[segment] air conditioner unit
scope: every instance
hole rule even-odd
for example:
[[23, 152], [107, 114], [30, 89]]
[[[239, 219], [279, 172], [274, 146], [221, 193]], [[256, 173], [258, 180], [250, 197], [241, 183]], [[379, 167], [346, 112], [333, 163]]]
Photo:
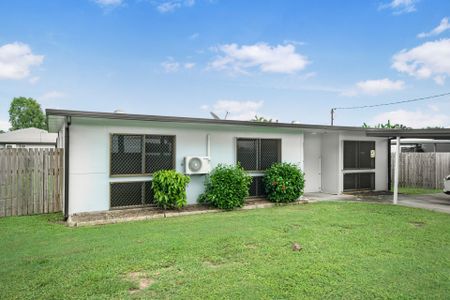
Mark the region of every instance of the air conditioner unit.
[[184, 163], [185, 167], [185, 173], [190, 175], [191, 174], [208, 174], [210, 171], [210, 157], [190, 156], [186, 156], [185, 159]]

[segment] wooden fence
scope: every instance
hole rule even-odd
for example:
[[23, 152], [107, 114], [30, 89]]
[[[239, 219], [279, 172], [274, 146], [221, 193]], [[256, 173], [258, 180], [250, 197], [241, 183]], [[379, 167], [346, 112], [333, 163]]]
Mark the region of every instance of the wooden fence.
[[63, 191], [63, 149], [7, 149], [5, 150], [0, 150], [0, 217], [7, 216], [26, 215], [55, 212], [61, 211], [62, 207]]
[[[450, 175], [450, 153], [400, 153], [399, 170], [399, 186], [404, 187], [414, 187], [423, 188], [442, 189], [443, 187], [443, 179], [448, 175]], [[394, 180], [395, 153], [392, 154], [391, 167], [392, 180]]]

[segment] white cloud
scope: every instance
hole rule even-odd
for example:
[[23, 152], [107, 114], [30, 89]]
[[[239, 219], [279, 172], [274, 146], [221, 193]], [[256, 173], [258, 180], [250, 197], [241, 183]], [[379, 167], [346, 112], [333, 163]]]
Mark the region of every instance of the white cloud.
[[100, 5], [105, 7], [109, 7], [118, 6], [122, 4], [123, 0], [94, 0], [96, 3]]
[[184, 7], [190, 7], [194, 5], [195, 5], [195, 0], [170, 0], [172, 1], [167, 1], [157, 2], [156, 5], [157, 10], [161, 13], [169, 13], [174, 11], [179, 8]]
[[380, 4], [379, 9], [392, 9], [394, 14], [399, 14], [415, 12], [416, 10], [415, 4], [419, 1], [416, 0], [392, 0], [388, 3]]
[[439, 126], [448, 127], [450, 126], [450, 115], [436, 111], [436, 108], [430, 108], [430, 111], [424, 111], [419, 109], [415, 110], [407, 110], [401, 109], [382, 113], [374, 117], [372, 124], [385, 123], [389, 120], [393, 123], [403, 124], [408, 127], [417, 128], [435, 127]]
[[166, 61], [161, 63], [162, 68], [163, 68], [166, 73], [173, 73], [178, 71], [180, 67], [180, 64], [172, 59], [168, 58], [170, 59]]
[[40, 100], [52, 100], [64, 98], [66, 96], [65, 93], [64, 93], [57, 91], [50, 91], [45, 93], [38, 98]]
[[283, 44], [290, 44], [300, 46], [306, 45], [306, 43], [302, 41], [292, 40], [285, 40], [284, 39]]
[[258, 43], [253, 45], [244, 45], [240, 46], [236, 44], [227, 44], [218, 46], [214, 50], [220, 53], [220, 56], [210, 63], [210, 68], [218, 70], [226, 70], [237, 73], [247, 73], [249, 69], [256, 68], [263, 72], [272, 73], [282, 73], [291, 74], [304, 69], [309, 62], [306, 57], [296, 52], [295, 46], [291, 44], [271, 46], [265, 43]]
[[10, 125], [9, 121], [5, 120], [1, 120], [0, 118], [0, 130], [7, 131], [9, 130], [10, 126]]
[[173, 57], [167, 57], [169, 58], [165, 61], [161, 63], [161, 65], [163, 69], [166, 73], [174, 73], [178, 72], [182, 68], [189, 70], [194, 68], [196, 64], [193, 62], [188, 62], [182, 63], [175, 61]]
[[264, 102], [262, 101], [247, 101], [225, 100], [219, 100], [211, 106], [207, 105], [202, 105], [201, 108], [203, 110], [211, 110], [217, 114], [221, 117], [225, 116], [228, 111], [229, 114], [227, 119], [242, 120], [249, 120], [253, 119], [256, 115], [261, 116], [259, 109], [263, 106]]
[[361, 81], [355, 84], [354, 88], [344, 91], [341, 94], [345, 96], [355, 96], [359, 94], [373, 95], [377, 95], [385, 92], [392, 91], [396, 91], [404, 89], [405, 85], [404, 81], [399, 80], [395, 81], [386, 78], [382, 79]]
[[392, 67], [398, 71], [420, 79], [427, 79], [431, 77], [439, 84], [443, 84], [446, 76], [450, 74], [450, 39], [442, 39], [437, 41], [427, 42], [409, 50], [405, 49], [394, 55], [393, 60]]
[[14, 80], [23, 79], [29, 77], [31, 71], [31, 67], [41, 65], [45, 57], [41, 55], [36, 55], [32, 53], [31, 48], [26, 44], [15, 42], [16, 43], [6, 44], [0, 47], [0, 79], [16, 79]]
[[425, 33], [422, 33], [418, 34], [418, 38], [424, 38], [438, 35], [450, 29], [449, 19], [446, 17], [441, 20], [440, 24], [429, 32]]

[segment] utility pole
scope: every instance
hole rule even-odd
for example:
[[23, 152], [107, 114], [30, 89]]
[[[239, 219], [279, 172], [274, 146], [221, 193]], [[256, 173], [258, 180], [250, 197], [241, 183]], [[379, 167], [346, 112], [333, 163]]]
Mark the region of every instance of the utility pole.
[[334, 116], [336, 109], [337, 108], [332, 108], [331, 111], [331, 126], [334, 126]]

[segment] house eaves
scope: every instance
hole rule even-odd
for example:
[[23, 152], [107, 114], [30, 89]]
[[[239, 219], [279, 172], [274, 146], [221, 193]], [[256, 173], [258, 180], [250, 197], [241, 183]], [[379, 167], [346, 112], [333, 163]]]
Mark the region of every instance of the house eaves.
[[[244, 121], [236, 120], [222, 120], [201, 118], [151, 115], [119, 113], [98, 112], [84, 111], [68, 110], [46, 109], [47, 118], [60, 117], [66, 118], [67, 117], [93, 118], [104, 119], [125, 120], [142, 121], [167, 122], [193, 124], [210, 124], [228, 126], [226, 125], [259, 127], [278, 128], [294, 128], [306, 130], [339, 131], [352, 131], [365, 132], [368, 130], [362, 127], [350, 126], [337, 126], [321, 125], [307, 124], [289, 123], [267, 122]], [[51, 130], [53, 131], [58, 130], [53, 128]]]

